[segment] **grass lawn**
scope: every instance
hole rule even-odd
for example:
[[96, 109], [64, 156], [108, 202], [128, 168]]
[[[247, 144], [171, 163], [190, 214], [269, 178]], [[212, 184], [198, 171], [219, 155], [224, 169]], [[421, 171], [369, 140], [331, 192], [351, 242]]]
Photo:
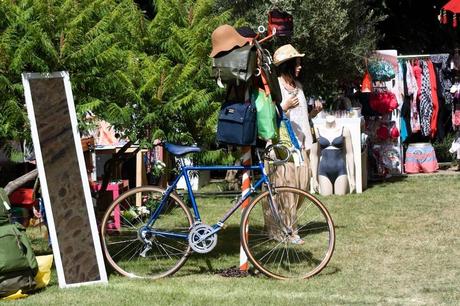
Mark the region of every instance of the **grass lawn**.
[[[411, 177], [395, 181], [376, 184], [363, 193], [344, 196], [333, 196], [322, 199], [330, 211], [336, 225], [336, 250], [329, 265], [318, 275], [309, 280], [301, 281], [276, 281], [260, 275], [237, 278], [224, 277], [216, 274], [216, 270], [239, 265], [239, 214], [235, 214], [228, 222], [228, 227], [221, 233], [216, 249], [208, 255], [193, 255], [181, 270], [171, 277], [151, 282], [127, 279], [113, 274], [109, 274], [109, 284], [59, 290], [55, 271], [50, 285], [44, 290], [25, 299], [8, 303], [26, 305], [169, 305], [317, 305], [383, 304], [398, 305], [458, 305], [460, 301], [460, 201], [459, 197], [460, 175], [436, 175]], [[232, 203], [230, 198], [207, 198], [198, 198], [205, 223], [214, 223]], [[38, 253], [43, 253], [46, 243], [35, 238], [34, 245]]]

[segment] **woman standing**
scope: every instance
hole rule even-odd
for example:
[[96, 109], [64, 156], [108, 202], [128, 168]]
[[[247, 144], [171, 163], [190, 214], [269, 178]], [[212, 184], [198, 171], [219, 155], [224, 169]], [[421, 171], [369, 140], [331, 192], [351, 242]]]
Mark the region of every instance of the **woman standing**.
[[[278, 68], [279, 82], [282, 95], [281, 107], [290, 121], [295, 135], [301, 148], [300, 153], [304, 162], [299, 163], [299, 158], [294, 157], [293, 161], [277, 167], [271, 178], [275, 186], [293, 186], [304, 190], [309, 191], [310, 176], [310, 160], [309, 158], [310, 150], [313, 144], [313, 139], [309, 116], [314, 116], [322, 110], [322, 104], [316, 100], [313, 108], [309, 114], [307, 101], [301, 84], [298, 79], [301, 71], [301, 58], [305, 55], [300, 53], [291, 45], [286, 44], [276, 50], [273, 57], [274, 63]], [[291, 227], [293, 232], [291, 242], [299, 244], [304, 243], [302, 239], [297, 235], [295, 225], [297, 206], [297, 200], [284, 198], [278, 200], [280, 211], [286, 225]], [[270, 215], [266, 219], [268, 229], [274, 237], [280, 233], [273, 233], [274, 226], [270, 226]], [[280, 132], [282, 141], [286, 133], [283, 127]]]

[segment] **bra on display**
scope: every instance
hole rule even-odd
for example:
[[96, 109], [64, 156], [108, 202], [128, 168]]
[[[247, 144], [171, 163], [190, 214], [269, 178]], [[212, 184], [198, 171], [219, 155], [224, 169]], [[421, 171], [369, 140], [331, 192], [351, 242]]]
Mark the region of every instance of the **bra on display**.
[[325, 149], [331, 146], [337, 149], [339, 149], [343, 148], [344, 144], [343, 127], [342, 130], [341, 135], [340, 135], [336, 137], [331, 141], [330, 141], [326, 138], [320, 135], [318, 141], [321, 148], [321, 149]]

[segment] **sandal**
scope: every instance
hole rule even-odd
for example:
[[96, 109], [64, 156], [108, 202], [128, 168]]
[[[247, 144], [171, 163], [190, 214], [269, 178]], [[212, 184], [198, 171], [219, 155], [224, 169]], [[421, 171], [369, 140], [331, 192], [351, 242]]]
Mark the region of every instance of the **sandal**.
[[301, 239], [299, 235], [294, 235], [292, 236], [291, 236], [289, 241], [293, 244], [301, 245], [305, 243], [303, 239]]

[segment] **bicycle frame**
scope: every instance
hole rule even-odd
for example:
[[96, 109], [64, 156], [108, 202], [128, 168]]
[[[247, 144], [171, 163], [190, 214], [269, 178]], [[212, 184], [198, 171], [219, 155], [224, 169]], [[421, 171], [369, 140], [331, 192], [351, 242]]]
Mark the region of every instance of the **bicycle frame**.
[[[224, 215], [216, 224], [211, 226], [215, 229], [207, 235], [203, 239], [221, 230], [225, 222], [255, 191], [265, 183], [270, 194], [270, 199], [269, 204], [274, 214], [277, 221], [281, 222], [276, 205], [272, 199], [272, 187], [266, 172], [263, 161], [259, 161], [258, 165], [244, 166], [186, 166], [183, 158], [179, 158], [180, 168], [180, 174], [175, 179], [172, 184], [167, 187], [160, 203], [154, 212], [150, 217], [147, 223], [147, 227], [151, 227], [160, 214], [163, 208], [166, 204], [166, 200], [175, 189], [176, 191], [177, 184], [181, 178], [184, 177], [187, 188], [188, 194], [190, 198], [194, 216], [195, 224], [201, 223], [201, 219], [188, 174], [191, 171], [220, 170], [232, 170], [255, 171], [259, 171], [262, 175], [262, 177], [250, 187], [249, 191], [242, 195], [242, 196]], [[153, 230], [153, 234], [186, 239], [189, 237], [185, 234], [181, 234], [168, 232], [158, 232]]]

